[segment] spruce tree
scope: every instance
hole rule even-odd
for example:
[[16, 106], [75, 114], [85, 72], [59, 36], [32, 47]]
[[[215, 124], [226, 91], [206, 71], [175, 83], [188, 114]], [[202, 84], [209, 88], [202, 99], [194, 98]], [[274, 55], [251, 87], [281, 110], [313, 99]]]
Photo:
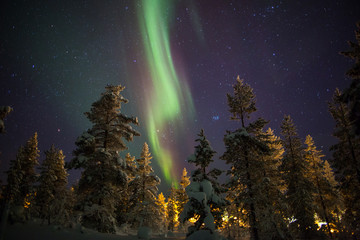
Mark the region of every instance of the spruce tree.
[[333, 134], [339, 141], [329, 149], [333, 152], [333, 157], [331, 161], [332, 165], [335, 170], [335, 179], [339, 182], [342, 195], [344, 200], [345, 210], [344, 222], [346, 227], [346, 231], [350, 234], [354, 234], [354, 237], [360, 237], [360, 204], [358, 200], [360, 197], [360, 140], [354, 133], [352, 126], [352, 122], [350, 119], [350, 112], [348, 106], [342, 102], [342, 95], [339, 89], [336, 89], [332, 100], [329, 104], [329, 109], [335, 121], [335, 129]]
[[119, 225], [126, 223], [129, 219], [128, 220], [128, 215], [132, 207], [130, 203], [134, 188], [133, 190], [130, 185], [132, 181], [136, 178], [137, 172], [137, 163], [135, 159], [135, 156], [131, 156], [128, 152], [125, 157], [126, 166], [125, 168], [125, 172], [127, 176], [127, 180], [126, 184], [122, 190], [121, 188], [120, 196], [116, 205], [117, 209], [116, 210], [117, 220]]
[[[188, 237], [198, 231], [203, 230], [209, 231], [210, 234], [214, 234], [215, 228], [216, 228], [214, 215], [218, 216], [222, 214], [221, 210], [225, 204], [225, 202], [220, 195], [221, 194], [215, 192], [212, 182], [216, 182], [217, 179], [212, 178], [213, 176], [217, 177], [217, 174], [210, 174], [210, 172], [219, 172], [219, 170], [207, 172], [207, 169], [210, 163], [213, 162], [213, 157], [216, 153], [212, 148], [204, 133], [202, 128], [195, 141], [199, 143], [195, 148], [194, 153], [188, 157], [188, 162], [193, 164], [199, 168], [192, 172], [191, 181], [190, 185], [186, 188], [186, 192], [190, 200], [185, 204], [184, 210], [181, 214], [181, 222], [184, 222], [195, 216], [199, 216], [193, 227], [190, 227], [188, 231]], [[218, 214], [218, 209], [219, 209], [220, 214]]]
[[228, 186], [235, 205], [239, 208], [244, 208], [246, 213], [247, 219], [243, 220], [249, 224], [251, 239], [256, 240], [260, 239], [259, 232], [259, 218], [257, 215], [259, 208], [257, 200], [261, 194], [258, 188], [262, 178], [264, 165], [264, 160], [256, 156], [270, 155], [270, 149], [259, 136], [259, 134], [268, 122], [260, 118], [246, 125], [246, 119], [249, 119], [251, 114], [256, 111], [255, 102], [255, 96], [251, 87], [242, 80], [241, 81], [238, 75], [236, 84], [233, 86], [234, 94], [227, 94], [228, 104], [231, 115], [231, 120], [240, 121], [240, 128], [234, 131], [227, 131], [224, 139], [226, 150], [221, 159], [225, 160], [227, 164], [230, 164], [230, 170], [228, 173], [231, 177]]
[[259, 221], [260, 239], [290, 239], [290, 234], [287, 228], [287, 222], [285, 222], [286, 212], [287, 208], [285, 203], [284, 194], [286, 191], [286, 187], [282, 177], [280, 169], [281, 161], [283, 156], [284, 150], [279, 137], [275, 136], [273, 130], [269, 128], [266, 132], [260, 132], [256, 136], [264, 141], [270, 150], [270, 154], [259, 154], [258, 158], [262, 160], [263, 172], [258, 183], [258, 187], [261, 194], [257, 198], [257, 207], [258, 205], [257, 213], [260, 219]]
[[158, 206], [156, 203], [158, 188], [157, 186], [160, 184], [160, 179], [155, 175], [153, 170], [151, 166], [151, 161], [152, 157], [148, 147], [147, 143], [144, 143], [140, 158], [136, 160], [138, 166], [137, 173], [136, 177], [130, 184], [133, 194], [131, 197], [131, 204], [130, 216], [131, 222], [134, 227], [143, 227], [141, 226], [149, 227], [153, 229], [157, 229], [161, 222], [159, 210]]
[[50, 149], [45, 152], [46, 158], [42, 163], [40, 169], [41, 171], [39, 179], [39, 184], [36, 197], [36, 203], [39, 210], [39, 214], [40, 218], [47, 220], [48, 224], [53, 223], [62, 224], [64, 225], [69, 223], [70, 219], [71, 209], [71, 205], [69, 199], [70, 194], [66, 187], [68, 182], [67, 181], [68, 174], [64, 167], [65, 164], [64, 159], [65, 157], [62, 150], [56, 149], [53, 144]]
[[281, 126], [283, 138], [283, 144], [285, 151], [281, 168], [283, 172], [284, 179], [287, 186], [286, 197], [286, 201], [289, 207], [290, 216], [295, 220], [291, 224], [293, 227], [295, 235], [303, 239], [312, 239], [316, 237], [316, 230], [317, 228], [314, 217], [315, 213], [314, 198], [313, 193], [315, 190], [314, 184], [308, 176], [309, 168], [309, 163], [304, 158], [303, 153], [303, 149], [301, 141], [297, 134], [297, 130], [292, 120], [289, 115], [285, 116]]
[[333, 223], [334, 219], [332, 215], [339, 207], [339, 203], [338, 201], [339, 197], [336, 190], [337, 185], [334, 178], [332, 172], [326, 164], [326, 161], [322, 160], [324, 156], [321, 151], [316, 148], [314, 141], [310, 135], [307, 135], [305, 142], [306, 147], [304, 150], [305, 152], [304, 156], [305, 160], [309, 163], [309, 171], [308, 173], [310, 181], [315, 184], [315, 190], [313, 194], [316, 208], [315, 209], [318, 216], [327, 223], [327, 228], [330, 238], [332, 238], [332, 231], [330, 223]]
[[360, 22], [357, 23], [358, 30], [355, 31], [355, 37], [357, 42], [356, 43], [349, 41], [348, 44], [352, 49], [351, 51], [341, 52], [341, 54], [354, 60], [356, 62], [351, 69], [347, 71], [347, 75], [353, 80], [349, 88], [345, 89], [344, 94], [342, 97], [343, 101], [348, 104], [349, 108], [349, 118], [352, 122], [352, 127], [354, 131], [358, 138], [360, 138]]
[[[24, 147], [22, 145], [19, 149], [17, 154], [16, 159], [11, 161], [9, 170], [7, 171], [8, 177], [7, 181], [8, 183], [6, 193], [7, 197], [7, 209], [13, 209], [13, 213], [17, 212], [19, 216], [9, 216], [15, 220], [22, 220], [20, 221], [28, 220], [33, 206], [35, 193], [34, 185], [37, 179], [37, 173], [35, 172], [35, 168], [38, 164], [39, 153], [38, 146], [37, 133], [35, 132], [34, 136], [29, 139]], [[7, 220], [7, 215], [3, 217]]]
[[11, 160], [9, 169], [7, 172], [7, 189], [6, 187], [7, 193], [7, 201], [12, 204], [14, 205], [18, 205], [22, 206], [23, 204], [23, 198], [21, 195], [20, 189], [23, 177], [22, 164], [22, 159], [24, 159], [24, 147], [22, 146], [21, 145], [17, 153], [15, 160]]
[[137, 118], [127, 116], [121, 112], [122, 103], [129, 102], [121, 94], [125, 87], [108, 85], [99, 100], [93, 103], [90, 112], [84, 113], [93, 124], [92, 128], [79, 137], [76, 142], [77, 148], [74, 152], [75, 158], [68, 165], [69, 168], [80, 168], [84, 169], [79, 182], [78, 193], [78, 201], [77, 205], [79, 210], [83, 211], [82, 224], [87, 227], [96, 229], [101, 232], [106, 232], [115, 233], [116, 219], [115, 210], [121, 192], [127, 183], [127, 176], [125, 172], [125, 160], [119, 157], [119, 152], [127, 149], [124, 140], [128, 141], [132, 141], [134, 136], [139, 136], [140, 134], [132, 128], [131, 124], [138, 125]]
[[[38, 175], [35, 170], [36, 166], [40, 165], [39, 164], [39, 160], [38, 140], [38, 136], [36, 131], [34, 135], [34, 136], [29, 139], [26, 144], [24, 148], [24, 158], [20, 160], [22, 161], [21, 167], [22, 165], [23, 176], [21, 186], [21, 195], [23, 199], [27, 199], [30, 201], [32, 201], [34, 197], [35, 192], [34, 185], [37, 180], [38, 176]], [[28, 208], [27, 207], [29, 213], [30, 212], [31, 204], [32, 203], [28, 203], [30, 204]]]

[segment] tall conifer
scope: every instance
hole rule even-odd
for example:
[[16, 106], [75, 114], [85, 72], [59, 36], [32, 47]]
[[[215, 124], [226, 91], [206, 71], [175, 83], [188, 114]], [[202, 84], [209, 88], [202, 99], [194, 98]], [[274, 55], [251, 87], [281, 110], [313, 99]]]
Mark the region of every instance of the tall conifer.
[[228, 130], [224, 138], [226, 150], [221, 158], [231, 165], [229, 173], [231, 176], [229, 187], [234, 202], [237, 207], [243, 207], [246, 211], [247, 219], [243, 219], [249, 223], [251, 239], [256, 240], [260, 239], [259, 232], [259, 217], [256, 215], [259, 209], [257, 205], [257, 198], [260, 194], [257, 186], [263, 172], [263, 161], [255, 155], [263, 155], [269, 153], [269, 148], [257, 135], [267, 122], [261, 118], [246, 125], [246, 119], [249, 119], [251, 114], [256, 111], [255, 101], [255, 96], [251, 87], [242, 80], [241, 81], [238, 75], [236, 84], [233, 86], [234, 94], [227, 94], [228, 104], [232, 120], [240, 121], [240, 128], [232, 132]]
[[308, 135], [305, 140], [306, 148], [304, 149], [305, 153], [304, 157], [309, 164], [309, 172], [308, 170], [309, 178], [315, 187], [314, 196], [315, 206], [316, 206], [315, 210], [318, 216], [327, 223], [327, 232], [332, 239], [332, 231], [330, 223], [333, 223], [333, 219], [332, 215], [339, 207], [339, 200], [338, 202], [339, 197], [336, 190], [337, 185], [331, 171], [327, 168], [325, 164], [326, 162], [322, 159], [324, 156], [321, 151], [316, 148], [314, 141], [310, 135]]
[[153, 170], [151, 166], [151, 161], [152, 157], [148, 147], [147, 143], [144, 143], [140, 158], [136, 160], [138, 167], [137, 171], [137, 175], [134, 180], [130, 184], [130, 189], [132, 189], [132, 195], [130, 200], [131, 204], [130, 209], [130, 221], [134, 227], [143, 226], [149, 227], [155, 229], [160, 226], [161, 218], [158, 206], [156, 203], [158, 191], [158, 187], [157, 187], [160, 183], [159, 177], [155, 175]]
[[39, 179], [39, 184], [36, 196], [36, 203], [40, 213], [40, 217], [47, 220], [48, 224], [53, 223], [62, 224], [66, 224], [70, 221], [71, 207], [71, 202], [68, 190], [66, 188], [68, 182], [67, 179], [68, 175], [64, 167], [65, 163], [64, 162], [65, 157], [62, 151], [57, 149], [52, 145], [50, 149], [45, 152], [46, 158], [42, 163], [40, 167], [41, 171]]
[[352, 49], [349, 51], [341, 52], [341, 54], [354, 60], [355, 62], [352, 68], [347, 71], [347, 75], [352, 78], [352, 82], [349, 88], [345, 89], [344, 94], [342, 97], [343, 101], [348, 104], [349, 108], [349, 119], [353, 122], [352, 127], [354, 131], [358, 138], [360, 138], [360, 22], [356, 23], [358, 28], [355, 32], [356, 43], [349, 41], [348, 44]]
[[301, 141], [297, 134], [296, 128], [290, 116], [285, 116], [281, 126], [283, 138], [283, 145], [285, 149], [285, 153], [283, 158], [282, 169], [285, 182], [287, 186], [286, 197], [286, 201], [289, 207], [290, 216], [294, 218], [294, 221], [291, 225], [296, 235], [303, 239], [311, 239], [316, 237], [316, 230], [317, 228], [314, 217], [315, 213], [314, 198], [313, 193], [315, 190], [314, 184], [308, 176], [309, 168], [309, 162], [305, 161], [303, 154], [303, 149]]
[[347, 232], [359, 238], [360, 236], [360, 201], [357, 200], [360, 199], [360, 138], [357, 138], [352, 129], [352, 122], [350, 119], [350, 114], [348, 106], [342, 101], [342, 94], [339, 89], [336, 89], [332, 100], [329, 104], [329, 109], [335, 121], [335, 129], [333, 134], [339, 141], [329, 149], [334, 153], [331, 162], [335, 170], [335, 177], [339, 183], [345, 206], [345, 213], [344, 220]]
[[121, 112], [121, 104], [129, 102], [121, 94], [125, 87], [108, 85], [99, 100], [93, 103], [90, 112], [84, 113], [93, 124], [92, 128], [79, 137], [76, 142], [77, 148], [74, 152], [75, 157], [67, 166], [71, 168], [83, 168], [82, 176], [79, 182], [78, 193], [78, 208], [83, 211], [82, 222], [84, 226], [96, 229], [101, 232], [106, 232], [115, 233], [116, 219], [115, 210], [121, 192], [127, 183], [127, 176], [125, 170], [126, 163], [124, 159], [120, 158], [119, 152], [127, 149], [124, 140], [128, 141], [132, 141], [134, 136], [139, 136], [140, 134], [132, 128], [131, 124], [138, 125], [137, 118], [127, 116]]

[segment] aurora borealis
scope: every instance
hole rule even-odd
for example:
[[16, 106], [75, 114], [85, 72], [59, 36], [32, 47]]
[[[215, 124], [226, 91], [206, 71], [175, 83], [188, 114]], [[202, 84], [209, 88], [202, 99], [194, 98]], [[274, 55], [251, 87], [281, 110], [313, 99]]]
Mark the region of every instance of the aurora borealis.
[[[161, 133], [168, 131], [169, 124], [182, 128], [186, 118], [185, 116], [192, 117], [194, 111], [191, 94], [186, 82], [184, 75], [180, 77], [173, 60], [173, 56], [171, 51], [169, 29], [168, 23], [170, 12], [174, 1], [160, 1], [162, 0], [149, 1], [143, 0], [141, 11], [138, 13], [142, 38], [144, 45], [147, 65], [150, 73], [149, 77], [151, 81], [145, 81], [143, 86], [147, 89], [145, 95], [147, 104], [145, 105], [147, 133], [154, 153], [161, 167], [165, 180], [169, 183], [176, 183], [176, 174], [173, 167], [173, 156], [168, 142], [161, 139]], [[181, 134], [179, 131], [175, 134]]]
[[[284, 114], [290, 114], [298, 127], [299, 133], [303, 139], [308, 133], [313, 137], [317, 146], [330, 158], [329, 146], [335, 141], [331, 135], [334, 124], [326, 107], [336, 87], [343, 89], [351, 83], [344, 74], [353, 63], [337, 53], [348, 49], [347, 41], [354, 39], [355, 22], [360, 20], [360, 7], [358, 1], [248, 1], [188, 0], [58, 1], [7, 1], [3, 2], [0, 13], [0, 105], [10, 105], [14, 110], [5, 121], [7, 133], [0, 136], [0, 164], [1, 180], [5, 182], [9, 161], [15, 158], [17, 150], [37, 130], [41, 155], [53, 144], [64, 151], [67, 161], [71, 159], [76, 138], [91, 125], [83, 114], [89, 110], [93, 102], [97, 100], [107, 84], [120, 84], [127, 87], [123, 94], [130, 102], [122, 106], [122, 113], [139, 118], [140, 126], [135, 128], [143, 135], [128, 144], [131, 155], [138, 157], [144, 142], [148, 142], [152, 153], [155, 172], [162, 180], [164, 189], [179, 178], [183, 167], [192, 170], [186, 159], [193, 151], [195, 137], [202, 127], [217, 154], [214, 159], [214, 167], [226, 169], [225, 163], [218, 159], [224, 151], [223, 137], [226, 131], [238, 127], [237, 123], [230, 122], [225, 93], [231, 92], [237, 74], [253, 87], [256, 95], [258, 112], [255, 117], [262, 117], [270, 121], [269, 125], [276, 135], [280, 134], [279, 126]], [[70, 184], [75, 183], [79, 177], [79, 172], [70, 172]]]

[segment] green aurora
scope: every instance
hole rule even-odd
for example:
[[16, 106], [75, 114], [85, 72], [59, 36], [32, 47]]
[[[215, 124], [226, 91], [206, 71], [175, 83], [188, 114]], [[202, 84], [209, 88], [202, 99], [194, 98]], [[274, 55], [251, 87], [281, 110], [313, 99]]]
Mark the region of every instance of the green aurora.
[[174, 156], [168, 141], [164, 141], [161, 137], [163, 132], [165, 132], [169, 129], [169, 125], [176, 126], [177, 129], [183, 129], [186, 117], [190, 117], [194, 116], [194, 108], [190, 90], [184, 78], [185, 73], [180, 75], [174, 63], [170, 45], [169, 32], [170, 25], [169, 20], [174, 7], [172, 0], [153, 0], [151, 1], [143, 0], [141, 9], [138, 13], [142, 39], [145, 51], [147, 65], [151, 81], [151, 86], [146, 86], [146, 89], [151, 89], [148, 94], [146, 101], [146, 124], [147, 132], [152, 149], [158, 163], [162, 170], [164, 176], [167, 183], [172, 183], [176, 185], [177, 181], [174, 169]]

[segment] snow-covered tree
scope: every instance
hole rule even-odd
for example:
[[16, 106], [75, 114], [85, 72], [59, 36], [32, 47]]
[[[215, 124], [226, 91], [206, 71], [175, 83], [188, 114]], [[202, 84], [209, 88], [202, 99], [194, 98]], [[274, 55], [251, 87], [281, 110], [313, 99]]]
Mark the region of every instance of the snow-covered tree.
[[301, 141], [297, 134], [297, 130], [292, 120], [289, 115], [285, 116], [281, 126], [283, 138], [283, 144], [285, 151], [281, 168], [283, 172], [284, 179], [287, 186], [286, 197], [286, 201], [289, 207], [289, 216], [294, 218], [294, 222], [291, 224], [294, 230], [294, 234], [303, 239], [311, 239], [316, 237], [316, 230], [317, 228], [314, 217], [315, 213], [314, 198], [313, 194], [315, 190], [314, 184], [309, 177], [309, 162], [304, 159], [303, 153], [303, 149]]
[[46, 158], [42, 163], [40, 169], [41, 171], [39, 181], [39, 185], [37, 189], [36, 200], [36, 204], [39, 211], [39, 215], [42, 219], [47, 220], [48, 224], [53, 223], [62, 224], [64, 225], [69, 223], [71, 214], [71, 207], [70, 194], [66, 187], [68, 182], [67, 181], [68, 174], [64, 167], [65, 164], [64, 159], [65, 157], [62, 150], [56, 149], [53, 144], [50, 149], [45, 152]]
[[161, 223], [160, 214], [158, 206], [156, 203], [158, 191], [158, 187], [157, 187], [160, 183], [160, 179], [155, 175], [153, 170], [151, 166], [151, 161], [152, 157], [148, 147], [147, 143], [144, 143], [140, 158], [136, 160], [138, 166], [137, 171], [137, 175], [134, 180], [130, 184], [130, 189], [132, 189], [132, 195], [130, 201], [131, 205], [130, 207], [129, 220], [133, 227], [137, 227], [141, 226], [148, 227], [153, 229], [157, 229]]
[[117, 220], [119, 225], [125, 223], [129, 220], [128, 218], [128, 214], [133, 206], [130, 203], [133, 192], [133, 190], [130, 186], [131, 183], [135, 178], [137, 174], [137, 164], [134, 156], [132, 156], [128, 152], [125, 157], [126, 166], [125, 168], [125, 172], [127, 176], [127, 182], [126, 184], [121, 190], [120, 196], [116, 205], [117, 209], [116, 210]]
[[360, 140], [354, 133], [352, 126], [353, 122], [349, 119], [350, 112], [348, 107], [342, 100], [342, 94], [339, 89], [336, 89], [332, 100], [329, 104], [329, 109], [335, 121], [335, 129], [333, 134], [339, 141], [329, 149], [333, 152], [333, 156], [331, 163], [335, 171], [335, 178], [339, 183], [342, 196], [343, 196], [345, 208], [345, 214], [343, 218], [345, 229], [350, 235], [354, 234], [354, 237], [360, 237], [360, 202], [357, 200], [360, 199]]
[[12, 111], [14, 110], [11, 107], [7, 106], [0, 106], [0, 133], [5, 133], [5, 129], [4, 120], [7, 115]]
[[234, 91], [234, 95], [227, 94], [229, 110], [232, 115], [230, 119], [240, 121], [240, 128], [234, 131], [227, 131], [224, 139], [226, 150], [221, 159], [225, 160], [227, 164], [230, 164], [230, 170], [228, 173], [231, 177], [228, 184], [229, 192], [232, 196], [230, 199], [232, 199], [237, 208], [242, 208], [245, 210], [240, 212], [244, 213], [246, 218], [242, 220], [248, 223], [250, 232], [251, 239], [256, 240], [260, 238], [259, 233], [259, 218], [257, 215], [259, 211], [259, 198], [262, 195], [259, 189], [264, 172], [264, 161], [262, 156], [268, 155], [271, 152], [264, 140], [258, 136], [267, 122], [260, 118], [255, 121], [248, 124], [245, 121], [250, 118], [250, 114], [256, 111], [255, 102], [255, 96], [251, 87], [238, 77], [236, 83], [233, 87]]
[[[31, 211], [33, 204], [35, 193], [34, 185], [37, 179], [37, 175], [34, 168], [38, 165], [39, 152], [38, 147], [37, 133], [35, 133], [34, 136], [29, 139], [24, 147], [22, 145], [19, 149], [17, 154], [16, 159], [11, 161], [9, 170], [7, 172], [8, 176], [7, 181], [8, 183], [6, 192], [7, 204], [6, 208], [11, 210], [9, 211], [13, 213], [9, 216], [16, 221], [19, 220], [23, 221], [29, 219]], [[7, 219], [7, 216], [3, 217]]]
[[79, 137], [76, 142], [77, 148], [74, 152], [75, 158], [68, 165], [69, 168], [81, 168], [85, 170], [82, 173], [78, 188], [78, 201], [77, 205], [79, 210], [83, 211], [82, 222], [84, 226], [96, 229], [101, 232], [115, 233], [116, 219], [115, 212], [120, 194], [127, 182], [127, 176], [125, 170], [126, 163], [124, 159], [120, 158], [119, 152], [127, 149], [124, 140], [128, 141], [132, 141], [134, 136], [139, 136], [140, 134], [132, 128], [131, 124], [138, 125], [137, 118], [127, 116], [121, 112], [122, 103], [129, 102], [121, 94], [125, 87], [108, 85], [99, 100], [93, 103], [90, 112], [84, 113], [93, 124], [92, 128]]
[[21, 145], [17, 153], [15, 160], [11, 160], [9, 169], [7, 172], [7, 196], [8, 200], [11, 204], [18, 205], [22, 206], [24, 198], [21, 195], [20, 189], [23, 177], [22, 165], [22, 160], [24, 157], [24, 147], [22, 146]]
[[188, 162], [194, 164], [197, 168], [198, 166], [197, 172], [196, 170], [192, 176], [194, 180], [200, 181], [206, 177], [206, 169], [213, 160], [212, 158], [216, 153], [211, 147], [209, 142], [206, 138], [204, 134], [204, 130], [202, 129], [201, 129], [199, 135], [198, 133], [199, 138], [194, 141], [199, 142], [199, 145], [195, 146], [195, 150], [193, 154], [188, 158]]
[[206, 171], [210, 163], [213, 162], [213, 157], [216, 153], [212, 148], [204, 133], [203, 128], [198, 135], [199, 137], [195, 141], [199, 143], [195, 148], [194, 153], [188, 157], [188, 162], [193, 164], [199, 168], [192, 172], [191, 181], [190, 185], [185, 189], [189, 199], [185, 206], [183, 211], [180, 216], [181, 220], [183, 223], [191, 218], [195, 218], [197, 219], [193, 226], [189, 227], [188, 232], [188, 237], [198, 231], [204, 230], [210, 232], [210, 234], [214, 234], [216, 229], [214, 216], [213, 212], [217, 209], [221, 209], [225, 204], [225, 202], [222, 198], [219, 193], [215, 192], [213, 186], [212, 182], [217, 179], [210, 179], [213, 175]]
[[262, 162], [262, 166], [263, 172], [260, 176], [257, 186], [259, 190], [260, 194], [257, 198], [257, 213], [259, 220], [260, 239], [291, 239], [290, 234], [287, 228], [287, 223], [285, 220], [286, 212], [287, 208], [285, 203], [284, 194], [286, 187], [281, 175], [280, 166], [284, 151], [284, 149], [281, 143], [280, 138], [274, 135], [273, 130], [269, 128], [266, 132], [261, 132], [257, 134], [259, 138], [263, 140], [269, 148], [270, 152], [266, 154], [260, 154], [257, 156]]

